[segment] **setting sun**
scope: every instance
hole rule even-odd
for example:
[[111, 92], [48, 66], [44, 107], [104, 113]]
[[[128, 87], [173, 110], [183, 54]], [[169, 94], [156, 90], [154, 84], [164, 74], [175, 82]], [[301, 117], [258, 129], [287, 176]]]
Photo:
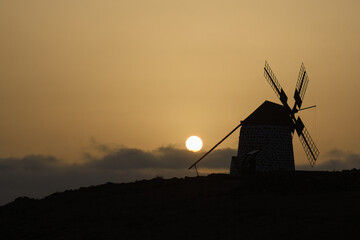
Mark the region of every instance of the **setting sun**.
[[203, 142], [202, 142], [201, 138], [200, 138], [197, 136], [193, 136], [189, 137], [186, 141], [186, 148], [190, 151], [196, 152], [200, 150], [201, 150], [202, 146], [203, 146]]

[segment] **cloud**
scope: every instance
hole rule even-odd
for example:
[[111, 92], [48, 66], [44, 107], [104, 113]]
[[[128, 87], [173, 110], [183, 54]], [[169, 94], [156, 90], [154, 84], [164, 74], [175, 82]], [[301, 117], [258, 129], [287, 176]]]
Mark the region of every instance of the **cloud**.
[[[102, 184], [108, 182], [126, 182], [144, 179], [150, 179], [158, 176], [162, 176], [167, 178], [174, 177], [195, 176], [194, 172], [187, 169], [190, 165], [198, 159], [204, 152], [193, 153], [183, 149], [179, 149], [173, 146], [161, 147], [152, 151], [145, 151], [140, 149], [117, 146], [109, 146], [93, 142], [93, 150], [84, 153], [84, 161], [76, 164], [69, 164], [53, 156], [37, 155], [29, 155], [22, 158], [0, 158], [0, 187], [1, 191], [0, 200], [0, 205], [11, 201], [17, 197], [24, 196], [39, 198], [57, 191], [61, 191], [92, 185]], [[232, 149], [221, 149], [219, 150], [214, 150], [204, 161], [199, 164], [199, 170], [204, 169], [215, 172], [219, 169], [229, 169], [231, 156], [236, 154], [236, 151]]]
[[337, 149], [333, 149], [326, 154], [325, 157], [326, 160], [323, 162], [317, 162], [314, 168], [312, 168], [308, 165], [305, 165], [297, 166], [297, 169], [307, 170], [328, 171], [338, 171], [348, 169], [354, 169], [352, 168], [360, 169], [360, 155], [355, 153], [344, 151]]
[[51, 169], [56, 167], [60, 164], [59, 160], [52, 156], [34, 155], [28, 155], [23, 158], [18, 159], [16, 158], [8, 158], [0, 159], [0, 172], [5, 171], [43, 171]]
[[[148, 169], [167, 169], [171, 170], [182, 169], [186, 169], [204, 154], [206, 152], [198, 152], [196, 153], [190, 152], [184, 149], [180, 149], [171, 146], [161, 147], [155, 150], [149, 152], [134, 148], [128, 148], [122, 147], [116, 148], [112, 148], [101, 146], [95, 146], [95, 149], [101, 149], [103, 155], [99, 157], [95, 157], [90, 153], [85, 153], [84, 157], [87, 161], [87, 165], [90, 167], [94, 167], [102, 169], [123, 170]], [[205, 168], [229, 168], [231, 156], [236, 155], [236, 150], [227, 148], [225, 149], [214, 150], [211, 154], [208, 155], [206, 159], [198, 165]]]
[[[152, 151], [146, 151], [135, 148], [128, 148], [121, 146], [113, 146], [94, 143], [92, 150], [84, 153], [82, 163], [70, 164], [53, 156], [37, 155], [29, 155], [22, 158], [0, 158], [0, 187], [1, 191], [0, 200], [0, 205], [4, 204], [13, 200], [17, 197], [24, 196], [40, 198], [55, 192], [82, 187], [101, 184], [108, 182], [127, 182], [144, 179], [150, 179], [158, 176], [162, 176], [166, 178], [177, 177], [192, 176], [196, 175], [194, 171], [189, 171], [188, 167], [203, 155], [205, 152], [192, 153], [184, 149], [180, 149], [172, 146], [162, 147], [156, 149]], [[340, 170], [356, 168], [360, 168], [360, 155], [335, 149], [324, 156], [327, 161], [317, 163], [314, 169], [308, 165], [296, 166], [298, 170]], [[200, 173], [225, 172], [229, 172], [231, 157], [236, 155], [236, 149], [216, 149], [197, 165]]]

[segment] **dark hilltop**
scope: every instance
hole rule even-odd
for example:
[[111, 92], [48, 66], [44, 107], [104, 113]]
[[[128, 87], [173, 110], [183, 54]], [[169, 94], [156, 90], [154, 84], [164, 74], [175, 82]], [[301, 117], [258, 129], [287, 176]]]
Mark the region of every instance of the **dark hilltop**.
[[6, 205], [0, 207], [0, 239], [271, 239], [356, 239], [360, 232], [360, 170], [336, 172], [288, 172], [266, 173], [233, 177], [223, 174], [214, 174], [204, 177], [163, 179], [159, 177], [153, 179], [121, 184], [110, 183], [56, 193], [39, 200], [22, 197]]

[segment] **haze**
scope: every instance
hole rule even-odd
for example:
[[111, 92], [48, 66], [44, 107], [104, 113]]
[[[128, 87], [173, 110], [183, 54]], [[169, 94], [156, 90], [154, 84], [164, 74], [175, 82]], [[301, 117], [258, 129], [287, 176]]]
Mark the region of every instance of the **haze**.
[[[161, 147], [170, 147], [174, 149], [185, 149], [184, 143], [187, 137], [198, 134], [204, 141], [204, 150], [208, 150], [228, 132], [266, 100], [280, 102], [263, 76], [264, 63], [266, 59], [288, 95], [290, 106], [301, 62], [305, 64], [310, 80], [303, 106], [317, 105], [316, 110], [305, 110], [300, 115], [322, 154], [316, 163], [320, 166], [333, 158], [331, 153], [340, 152], [355, 159], [348, 167], [357, 167], [359, 162], [360, 118], [358, 99], [360, 92], [359, 78], [360, 74], [360, 2], [348, 0], [342, 1], [195, 1], [140, 0], [118, 1], [90, 1], [0, 0], [0, 107], [1, 111], [0, 130], [0, 158], [5, 159], [20, 159], [30, 155], [52, 156], [64, 163], [85, 163], [84, 153], [93, 152], [94, 144], [116, 148], [135, 148], [145, 152], [157, 151]], [[295, 163], [300, 166], [308, 163], [298, 139], [294, 136]], [[238, 131], [220, 147], [224, 149], [237, 149]], [[223, 159], [229, 164], [231, 157]]]

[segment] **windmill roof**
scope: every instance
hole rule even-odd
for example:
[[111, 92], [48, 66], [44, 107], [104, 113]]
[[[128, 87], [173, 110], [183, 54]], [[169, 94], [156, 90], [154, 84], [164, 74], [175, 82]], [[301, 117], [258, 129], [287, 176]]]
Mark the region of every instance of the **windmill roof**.
[[243, 121], [243, 125], [276, 125], [291, 126], [292, 122], [290, 117], [284, 106], [268, 101], [266, 101], [261, 105]]

